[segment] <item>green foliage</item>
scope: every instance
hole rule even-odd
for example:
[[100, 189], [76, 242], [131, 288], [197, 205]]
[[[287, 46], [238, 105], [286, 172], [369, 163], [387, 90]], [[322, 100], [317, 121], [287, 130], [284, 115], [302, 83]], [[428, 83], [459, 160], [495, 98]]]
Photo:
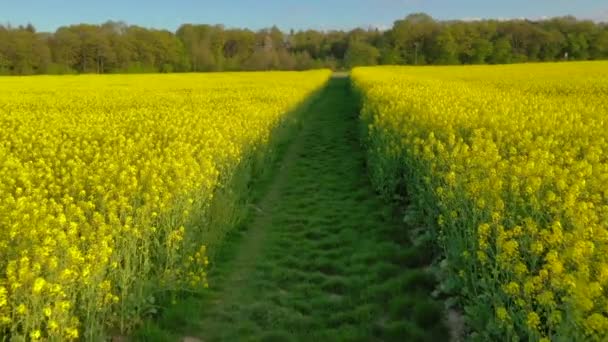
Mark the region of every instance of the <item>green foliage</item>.
[[471, 62], [475, 64], [483, 64], [487, 62], [488, 57], [492, 55], [493, 50], [493, 46], [491, 42], [484, 38], [478, 38], [473, 41], [472, 47], [473, 51], [472, 55]]
[[61, 75], [76, 74], [76, 71], [68, 66], [64, 64], [54, 63], [50, 63], [47, 67], [47, 72], [48, 74], [57, 75]]
[[402, 64], [402, 60], [398, 50], [394, 48], [390, 47], [385, 47], [381, 49], [380, 54], [379, 62], [383, 65], [395, 65]]
[[496, 41], [494, 47], [493, 52], [490, 58], [491, 62], [497, 64], [501, 64], [510, 63], [513, 57], [512, 51], [512, 47], [509, 38], [503, 37]]
[[379, 50], [370, 44], [364, 42], [354, 41], [349, 44], [349, 46], [345, 56], [345, 62], [346, 66], [350, 67], [370, 65], [376, 65], [380, 56]]
[[590, 53], [592, 58], [597, 59], [601, 59], [608, 55], [608, 27], [605, 30], [598, 33], [593, 39], [590, 49]]
[[435, 62], [438, 64], [459, 64], [460, 62], [458, 56], [458, 45], [450, 31], [444, 30], [435, 38], [436, 58]]
[[53, 33], [40, 33], [31, 25], [14, 28], [0, 26], [0, 74], [129, 73], [152, 72], [194, 72], [256, 70], [302, 70], [314, 68], [340, 68], [361, 65], [390, 64], [472, 64], [562, 60], [566, 55], [569, 60], [608, 59], [608, 25], [569, 17], [561, 17], [534, 22], [519, 20], [500, 21], [492, 20], [472, 21], [438, 21], [423, 13], [415, 13], [395, 22], [391, 29], [384, 31], [376, 29], [324, 32], [313, 30], [282, 32], [276, 26], [256, 31], [213, 25], [184, 24], [174, 33], [164, 30], [151, 29], [110, 21], [100, 25], [81, 24], [61, 27]]

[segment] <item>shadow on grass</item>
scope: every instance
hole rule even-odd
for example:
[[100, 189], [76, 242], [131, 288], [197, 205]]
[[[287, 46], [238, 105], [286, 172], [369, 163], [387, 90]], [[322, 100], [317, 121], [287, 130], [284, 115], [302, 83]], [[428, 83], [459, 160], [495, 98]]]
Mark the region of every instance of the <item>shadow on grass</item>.
[[209, 274], [210, 289], [200, 294], [182, 295], [167, 301], [159, 315], [149, 320], [132, 337], [137, 340], [154, 341], [179, 340], [186, 336], [196, 336], [204, 341], [442, 341], [449, 339], [443, 320], [443, 305], [429, 296], [436, 284], [433, 277], [425, 268], [431, 261], [430, 245], [413, 245], [407, 238], [406, 228], [391, 204], [386, 203], [373, 191], [365, 171], [365, 156], [359, 144], [356, 99], [350, 91], [348, 78], [334, 77], [306, 110], [298, 113], [277, 138], [276, 157], [253, 183], [253, 199], [245, 218], [238, 227], [229, 231], [214, 261], [215, 266]]

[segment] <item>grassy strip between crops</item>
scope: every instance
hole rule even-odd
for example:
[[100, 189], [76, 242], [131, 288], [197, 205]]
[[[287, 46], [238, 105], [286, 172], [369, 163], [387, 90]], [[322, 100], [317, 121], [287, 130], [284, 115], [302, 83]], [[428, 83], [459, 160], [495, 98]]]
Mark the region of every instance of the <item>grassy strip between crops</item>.
[[428, 245], [411, 243], [408, 232], [394, 211], [373, 192], [365, 172], [365, 156], [359, 145], [356, 101], [351, 95], [347, 77], [335, 77], [307, 111], [301, 114], [297, 125], [291, 125], [290, 137], [280, 145], [280, 158], [272, 165], [273, 170], [255, 183], [255, 203], [250, 205], [250, 213], [242, 226], [233, 232], [222, 249], [209, 276], [210, 290], [203, 295], [190, 295], [175, 299], [153, 320], [149, 321], [132, 337], [137, 340], [153, 341], [178, 340], [189, 336], [206, 341], [365, 341], [446, 340], [447, 332], [442, 319], [442, 304], [429, 296], [435, 285], [434, 278], [425, 267], [430, 258]]

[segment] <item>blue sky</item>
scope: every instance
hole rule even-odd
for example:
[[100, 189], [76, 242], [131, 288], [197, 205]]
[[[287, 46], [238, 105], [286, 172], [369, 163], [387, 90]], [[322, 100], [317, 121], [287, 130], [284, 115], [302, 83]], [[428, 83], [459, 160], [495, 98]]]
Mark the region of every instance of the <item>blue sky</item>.
[[103, 0], [99, 1], [83, 0], [0, 0], [0, 23], [16, 25], [31, 23], [40, 31], [54, 31], [58, 26], [80, 23], [101, 23], [108, 20], [122, 20], [130, 24], [174, 30], [182, 23], [222, 23], [229, 27], [245, 27], [255, 29], [276, 25], [283, 29], [303, 29], [307, 28], [322, 29], [344, 29], [373, 26], [383, 28], [390, 27], [393, 21], [413, 12], [425, 12], [439, 19], [506, 18], [540, 18], [570, 14], [583, 18], [608, 21], [608, 0], [349, 0], [182, 0]]

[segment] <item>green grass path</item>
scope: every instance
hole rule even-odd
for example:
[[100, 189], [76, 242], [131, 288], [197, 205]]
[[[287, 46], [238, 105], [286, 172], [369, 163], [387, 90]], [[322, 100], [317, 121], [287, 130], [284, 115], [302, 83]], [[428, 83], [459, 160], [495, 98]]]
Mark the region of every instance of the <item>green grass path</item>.
[[301, 125], [287, 146], [270, 179], [262, 186], [264, 190], [245, 225], [230, 238], [209, 279], [210, 291], [205, 298], [180, 304], [179, 308], [164, 314], [164, 327], [181, 331], [180, 336], [192, 336], [202, 341], [448, 341], [447, 332], [442, 323], [442, 305], [432, 300], [429, 294], [435, 286], [434, 279], [423, 269], [428, 261], [428, 251], [412, 247], [403, 223], [388, 204], [379, 199], [369, 184], [365, 169], [365, 157], [358, 140], [357, 105], [346, 77], [335, 77], [301, 118]]

